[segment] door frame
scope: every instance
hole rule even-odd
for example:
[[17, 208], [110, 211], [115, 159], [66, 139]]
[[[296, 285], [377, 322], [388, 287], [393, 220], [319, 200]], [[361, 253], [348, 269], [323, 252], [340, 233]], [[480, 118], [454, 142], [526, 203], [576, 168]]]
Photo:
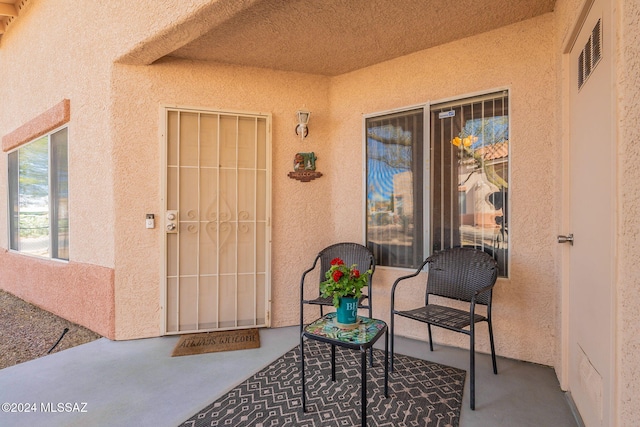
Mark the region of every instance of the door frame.
[[160, 257], [159, 268], [159, 278], [160, 296], [159, 305], [161, 314], [160, 325], [161, 335], [179, 335], [184, 332], [167, 332], [167, 293], [166, 274], [167, 262], [166, 258], [167, 234], [164, 229], [165, 223], [167, 176], [166, 172], [167, 166], [167, 116], [168, 110], [173, 109], [192, 112], [203, 113], [257, 116], [262, 116], [266, 118], [266, 149], [267, 181], [268, 185], [266, 199], [266, 212], [267, 216], [266, 237], [267, 245], [266, 250], [265, 317], [265, 327], [270, 327], [272, 316], [271, 278], [272, 236], [271, 232], [272, 216], [272, 176], [273, 172], [272, 155], [272, 114], [263, 112], [190, 106], [164, 103], [159, 105], [158, 147], [160, 158], [159, 183], [160, 193], [158, 210], [160, 214], [155, 220], [155, 226], [163, 236], [159, 240], [160, 247], [159, 252]]

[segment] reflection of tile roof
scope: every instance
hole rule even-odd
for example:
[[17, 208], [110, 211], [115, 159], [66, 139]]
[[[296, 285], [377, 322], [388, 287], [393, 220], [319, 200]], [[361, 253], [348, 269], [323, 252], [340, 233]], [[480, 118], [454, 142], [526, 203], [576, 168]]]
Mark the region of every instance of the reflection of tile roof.
[[505, 158], [507, 158], [509, 153], [509, 144], [508, 140], [506, 140], [501, 142], [482, 147], [475, 150], [484, 160], [495, 160]]

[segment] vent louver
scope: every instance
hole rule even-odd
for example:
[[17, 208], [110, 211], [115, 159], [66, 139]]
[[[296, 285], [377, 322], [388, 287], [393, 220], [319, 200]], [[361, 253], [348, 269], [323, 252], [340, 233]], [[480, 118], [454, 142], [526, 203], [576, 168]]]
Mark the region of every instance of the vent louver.
[[599, 19], [592, 31], [590, 36], [578, 58], [578, 88], [580, 90], [599, 62], [602, 56], [602, 42], [601, 19]]

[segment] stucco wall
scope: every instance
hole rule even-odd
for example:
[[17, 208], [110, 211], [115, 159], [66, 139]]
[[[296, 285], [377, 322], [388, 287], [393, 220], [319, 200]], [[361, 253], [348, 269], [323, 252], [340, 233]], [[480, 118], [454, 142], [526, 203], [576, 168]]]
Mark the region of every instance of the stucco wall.
[[[92, 37], [72, 37], [74, 33], [82, 33], [84, 29], [76, 20], [66, 19], [75, 13], [73, 5], [62, 1], [30, 2], [2, 39], [0, 76], [4, 101], [10, 99], [10, 103], [3, 102], [0, 112], [0, 127], [2, 135], [8, 134], [64, 100], [69, 98], [72, 122], [69, 126], [69, 165], [70, 169], [69, 188], [73, 196], [68, 202], [72, 218], [70, 224], [70, 257], [76, 262], [113, 267], [113, 242], [111, 231], [113, 227], [112, 190], [112, 164], [102, 160], [110, 158], [110, 151], [107, 107], [108, 97], [95, 94], [109, 94], [109, 67], [105, 65], [103, 54], [90, 43]], [[0, 227], [6, 231], [6, 189], [3, 185], [0, 197]], [[0, 233], [0, 246], [7, 248], [7, 233]], [[1, 170], [6, 170], [6, 156], [2, 156]], [[65, 25], [51, 26], [51, 22], [65, 22]]]
[[[52, 273], [60, 270], [60, 264], [54, 261], [44, 261], [5, 252], [0, 255], [3, 265], [27, 265], [28, 274], [0, 276], [0, 287], [64, 317], [82, 324], [110, 338], [114, 338], [114, 312], [115, 224], [114, 189], [115, 183], [110, 109], [111, 71], [114, 59], [134, 48], [137, 43], [179, 26], [193, 24], [188, 18], [203, 8], [215, 9], [216, 5], [208, 0], [181, 2], [162, 0], [143, 3], [136, 11], [129, 2], [80, 2], [64, 0], [29, 1], [2, 36], [0, 50], [0, 76], [2, 100], [0, 104], [0, 136], [10, 134], [65, 99], [70, 99], [69, 149], [70, 229], [70, 264], [63, 274]], [[0, 189], [0, 247], [7, 248], [7, 193], [4, 184]], [[6, 155], [0, 157], [0, 170], [7, 170]], [[197, 32], [186, 34], [181, 38], [197, 36]], [[61, 303], [60, 294], [66, 294], [67, 301]], [[90, 309], [85, 306], [88, 300], [96, 307]], [[77, 285], [82, 276], [86, 279], [82, 286]], [[106, 317], [94, 315], [98, 312], [110, 314]], [[52, 276], [43, 283], [37, 278]]]
[[618, 426], [634, 426], [640, 417], [640, 349], [640, 314], [638, 307], [640, 300], [640, 264], [637, 259], [640, 252], [640, 171], [638, 167], [640, 160], [640, 149], [637, 143], [640, 139], [640, 112], [638, 108], [640, 101], [640, 35], [638, 31], [640, 24], [640, 4], [633, 0], [617, 1], [618, 35], [617, 67], [619, 86], [618, 132], [619, 140], [618, 165], [619, 216], [618, 229], [619, 253], [618, 278], [618, 314], [617, 318], [618, 386]]
[[[112, 197], [113, 179], [111, 157], [109, 138], [108, 101], [110, 68], [95, 40], [98, 36], [95, 32], [82, 37], [73, 36], [85, 32], [86, 20], [74, 15], [86, 11], [70, 2], [52, 0], [44, 2], [29, 2], [3, 36], [0, 52], [0, 75], [2, 99], [0, 106], [0, 135], [7, 135], [38, 117], [65, 99], [69, 99], [70, 111], [69, 133], [70, 249], [70, 264], [41, 260], [17, 254], [2, 252], [1, 257], [4, 268], [0, 285], [4, 289], [62, 316], [86, 326], [105, 336], [114, 337], [113, 294], [113, 216]], [[3, 184], [0, 188], [0, 246], [7, 249], [7, 187]], [[4, 154], [0, 159], [0, 170], [7, 171], [7, 158]], [[19, 274], [10, 274], [15, 267]]]
[[[116, 297], [117, 339], [160, 335], [161, 307], [160, 295], [163, 235], [162, 220], [164, 216], [163, 191], [160, 187], [161, 163], [159, 134], [160, 112], [163, 105], [252, 112], [267, 112], [272, 114], [273, 199], [272, 234], [272, 327], [291, 325], [298, 322], [297, 304], [291, 305], [292, 296], [296, 301], [300, 274], [304, 269], [304, 261], [311, 262], [319, 249], [333, 240], [330, 180], [324, 177], [305, 183], [288, 178], [287, 173], [292, 170], [294, 154], [300, 151], [316, 151], [318, 171], [330, 174], [328, 160], [331, 147], [328, 97], [329, 79], [324, 77], [177, 60], [166, 60], [152, 66], [116, 66], [113, 76], [114, 137], [116, 170], [123, 183], [116, 192]], [[312, 112], [308, 137], [302, 142], [295, 134], [296, 110], [304, 106]], [[160, 226], [150, 230], [144, 228], [145, 213], [155, 213]]]
[[[0, 135], [7, 135], [66, 98], [70, 100], [69, 148], [70, 174], [70, 264], [35, 259], [7, 252], [7, 186], [0, 186], [0, 284], [2, 288], [118, 340], [160, 334], [162, 231], [144, 229], [145, 213], [162, 214], [159, 112], [162, 104], [271, 113], [273, 118], [272, 326], [296, 325], [299, 276], [320, 248], [339, 240], [363, 240], [362, 115], [501, 88], [510, 89], [511, 119], [511, 273], [509, 279], [499, 279], [495, 297], [495, 331], [498, 354], [562, 368], [562, 255], [554, 236], [562, 231], [562, 164], [565, 114], [562, 47], [584, 0], [558, 0], [552, 14], [333, 78], [194, 62], [165, 60], [150, 66], [113, 65], [118, 59], [126, 63], [147, 63], [198, 35], [208, 24], [202, 20], [233, 15], [233, 10], [216, 9], [218, 2], [161, 0], [142, 2], [30, 1], [2, 38], [0, 49]], [[640, 365], [638, 314], [640, 267], [637, 262], [640, 201], [638, 158], [640, 81], [639, 7], [636, 0], [615, 0], [618, 23], [618, 159], [617, 372], [619, 425], [632, 425], [637, 420]], [[295, 152], [315, 150], [323, 177], [307, 184], [287, 178]], [[387, 320], [390, 284], [402, 271], [378, 268], [374, 280], [374, 314]], [[312, 111], [309, 138], [302, 143], [293, 133], [295, 110], [304, 106]], [[466, 346], [465, 337], [436, 331], [436, 342]], [[407, 336], [426, 338], [414, 325], [400, 322], [398, 331]], [[488, 352], [485, 327], [481, 327], [478, 348]], [[6, 156], [0, 156], [0, 170], [7, 170]]]
[[[504, 87], [511, 89], [512, 150], [511, 161], [513, 188], [528, 188], [528, 192], [512, 196], [513, 221], [511, 225], [512, 255], [510, 280], [500, 280], [496, 294], [495, 316], [498, 351], [502, 355], [552, 365], [556, 351], [555, 279], [553, 265], [554, 209], [549, 200], [554, 188], [554, 175], [542, 172], [553, 160], [554, 141], [549, 124], [555, 121], [553, 110], [547, 107], [554, 101], [553, 21], [550, 15], [331, 79], [298, 74], [174, 60], [169, 60], [147, 67], [116, 65], [112, 79], [116, 175], [128, 184], [119, 186], [116, 192], [116, 318], [118, 338], [158, 335], [161, 311], [159, 292], [162, 238], [162, 229], [144, 230], [144, 213], [162, 213], [162, 196], [160, 187], [159, 108], [164, 104], [273, 113], [273, 260], [272, 265], [273, 327], [297, 323], [297, 306], [290, 304], [291, 295], [297, 295], [299, 276], [318, 250], [334, 241], [363, 239], [362, 134], [362, 114]], [[296, 151], [316, 151], [318, 158], [317, 167], [325, 176], [306, 184], [287, 178]], [[388, 319], [389, 288], [399, 271], [379, 269], [375, 276], [374, 310], [377, 317]], [[301, 143], [293, 134], [295, 110], [303, 105], [312, 111], [309, 138]], [[465, 338], [438, 333], [435, 338], [444, 344], [467, 345]], [[400, 333], [422, 338], [424, 334], [400, 322]], [[481, 329], [478, 348], [488, 352], [488, 341]]]
[[82, 325], [106, 337], [113, 338], [115, 334], [114, 311], [114, 286], [113, 269], [83, 263], [51, 261], [9, 252], [0, 248], [0, 287], [27, 301], [31, 301], [49, 311], [71, 321]]
[[[15, 24], [21, 37], [3, 39], [2, 58], [14, 58], [4, 74], [15, 89], [3, 88], [11, 98], [19, 99], [16, 109], [2, 112], [2, 125], [12, 130], [65, 97], [71, 100], [70, 144], [72, 239], [71, 257], [73, 261], [114, 268], [115, 338], [122, 339], [159, 335], [162, 312], [160, 300], [162, 229], [144, 229], [145, 213], [162, 214], [159, 120], [159, 108], [164, 104], [273, 113], [272, 325], [277, 326], [296, 324], [298, 312], [288, 299], [296, 294], [300, 274], [320, 248], [339, 240], [362, 240], [362, 114], [504, 87], [511, 89], [512, 151], [511, 156], [512, 188], [529, 188], [528, 193], [513, 198], [511, 279], [499, 281], [496, 298], [496, 335], [499, 354], [552, 365], [556, 351], [556, 320], [553, 257], [548, 243], [554, 239], [554, 205], [547, 202], [554, 189], [553, 175], [539, 172], [553, 161], [553, 140], [548, 124], [556, 120], [550, 106], [554, 98], [553, 25], [549, 15], [331, 79], [322, 77], [219, 65], [167, 60], [148, 66], [112, 65], [114, 60], [163, 28], [173, 26], [166, 1], [154, 2], [143, 16], [126, 24], [106, 20], [108, 16], [124, 16], [124, 2], [68, 4], [63, 0], [37, 3]], [[316, 151], [322, 178], [303, 184], [286, 176], [296, 151]], [[389, 286], [399, 272], [379, 270], [375, 275], [375, 315], [387, 319]], [[309, 137], [302, 144], [293, 134], [295, 110], [303, 105], [312, 111]], [[177, 27], [203, 2], [172, 10]], [[88, 31], [78, 22], [93, 16], [96, 26], [109, 29], [107, 35]], [[38, 33], [36, 29], [50, 20], [69, 23], [57, 31]], [[50, 60], [52, 69], [66, 71], [62, 79], [56, 73], [46, 74], [33, 85], [33, 80]], [[466, 346], [463, 336], [452, 338], [435, 335], [440, 342]], [[19, 50], [42, 45], [42, 55], [18, 55]], [[20, 88], [30, 85], [37, 96], [21, 97]], [[419, 337], [424, 336], [401, 324], [401, 333]], [[479, 349], [487, 351], [486, 338], [479, 338]], [[1, 194], [0, 203], [5, 204], [6, 194]], [[4, 208], [0, 226], [5, 227]], [[84, 37], [71, 37], [76, 31]]]
[[[553, 200], [555, 177], [548, 165], [553, 164], [556, 141], [553, 128], [548, 125], [556, 121], [553, 105], [555, 98], [555, 76], [553, 18], [550, 14], [532, 20], [414, 54], [335, 78], [331, 84], [332, 143], [332, 165], [349, 158], [350, 167], [332, 176], [332, 199], [343, 199], [340, 205], [349, 207], [335, 211], [337, 232], [345, 232], [357, 239], [362, 237], [362, 114], [382, 111], [502, 88], [510, 89], [511, 121], [511, 209], [510, 236], [511, 270], [509, 279], [498, 279], [494, 302], [494, 322], [497, 351], [504, 356], [552, 365], [557, 349], [556, 279], [554, 265], [556, 210]], [[378, 268], [374, 280], [374, 315], [388, 320], [390, 286], [394, 280], [407, 271]], [[413, 323], [399, 321], [397, 331], [403, 335], [426, 339], [426, 330]], [[469, 344], [463, 335], [437, 331], [434, 338], [436, 342], [462, 346]], [[479, 326], [477, 346], [481, 351], [489, 352], [486, 326]]]

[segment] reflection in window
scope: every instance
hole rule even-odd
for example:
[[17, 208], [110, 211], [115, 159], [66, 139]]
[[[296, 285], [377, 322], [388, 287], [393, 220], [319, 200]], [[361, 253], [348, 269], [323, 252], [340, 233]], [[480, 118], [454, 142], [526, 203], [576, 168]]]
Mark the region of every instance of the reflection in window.
[[435, 105], [430, 108], [429, 150], [425, 151], [424, 112], [423, 108], [366, 118], [367, 192], [366, 243], [374, 253], [378, 265], [409, 268], [416, 267], [432, 252], [455, 246], [473, 246], [492, 254], [499, 264], [501, 277], [508, 275], [508, 215], [509, 139], [508, 94], [507, 91]]
[[479, 248], [493, 255], [499, 263], [501, 276], [507, 276], [508, 234], [509, 125], [507, 92], [444, 104], [431, 106], [432, 183], [431, 250], [435, 251], [456, 246], [470, 246]]
[[68, 260], [68, 172], [67, 149], [67, 128], [40, 138], [8, 154], [9, 168], [9, 205], [11, 213], [9, 218], [10, 238], [10, 248], [21, 252], [39, 256]]
[[417, 267], [423, 259], [422, 218], [422, 175], [424, 134], [423, 129], [423, 109], [409, 111], [366, 119], [367, 146], [367, 245], [374, 253], [378, 265], [405, 267]]

